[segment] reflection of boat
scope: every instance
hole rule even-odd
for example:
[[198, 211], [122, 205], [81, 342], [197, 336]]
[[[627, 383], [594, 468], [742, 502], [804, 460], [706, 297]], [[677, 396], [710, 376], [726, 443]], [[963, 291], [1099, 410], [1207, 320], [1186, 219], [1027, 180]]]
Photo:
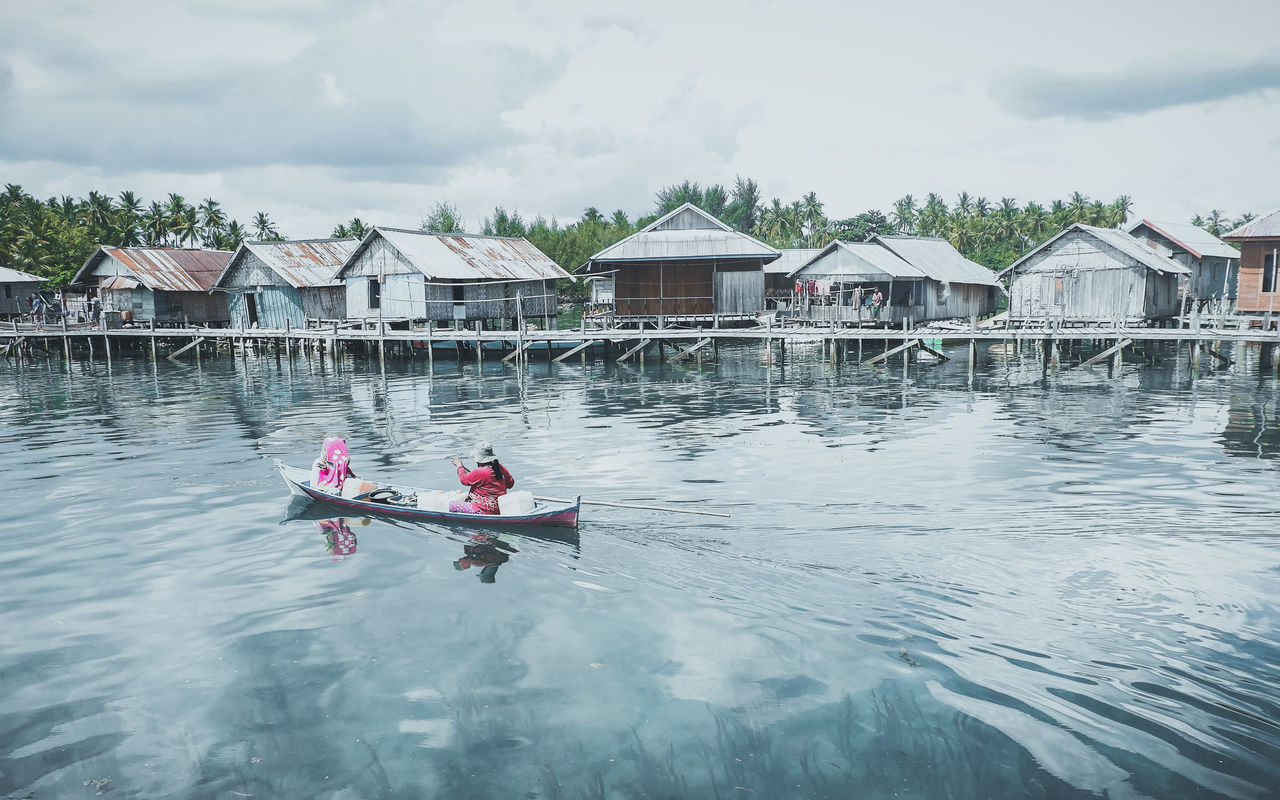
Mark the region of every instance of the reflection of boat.
[[580, 502], [580, 497], [568, 502], [536, 501], [529, 513], [488, 515], [435, 510], [431, 508], [420, 508], [416, 497], [438, 494], [430, 490], [384, 484], [377, 484], [376, 490], [351, 497], [343, 497], [323, 492], [311, 486], [311, 475], [309, 471], [289, 466], [278, 460], [276, 466], [293, 495], [345, 509], [357, 510], [364, 514], [381, 515], [411, 520], [452, 522], [488, 526], [538, 526], [577, 527]]

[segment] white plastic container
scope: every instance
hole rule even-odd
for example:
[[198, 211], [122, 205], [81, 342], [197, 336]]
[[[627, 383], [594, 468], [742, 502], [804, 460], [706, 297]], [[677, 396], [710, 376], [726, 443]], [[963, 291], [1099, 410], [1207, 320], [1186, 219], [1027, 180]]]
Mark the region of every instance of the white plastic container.
[[449, 506], [452, 499], [454, 499], [457, 493], [445, 491], [438, 490], [434, 491], [419, 491], [417, 498], [417, 507], [419, 510], [440, 512], [449, 510]]
[[340, 496], [345, 499], [352, 499], [360, 495], [374, 490], [378, 487], [371, 482], [361, 479], [352, 477], [346, 479], [343, 483]]
[[499, 512], [503, 515], [527, 515], [533, 513], [535, 506], [534, 496], [528, 491], [515, 491], [506, 493], [498, 498]]

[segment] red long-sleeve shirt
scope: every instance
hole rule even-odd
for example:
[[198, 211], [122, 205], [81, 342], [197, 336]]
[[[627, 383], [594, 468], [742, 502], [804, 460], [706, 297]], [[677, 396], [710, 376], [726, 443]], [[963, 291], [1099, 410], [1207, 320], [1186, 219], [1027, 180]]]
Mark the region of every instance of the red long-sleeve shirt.
[[465, 466], [458, 466], [458, 472], [459, 480], [463, 485], [468, 486], [473, 497], [496, 498], [505, 494], [507, 490], [513, 487], [515, 482], [509, 471], [503, 466], [499, 465], [501, 475], [495, 475], [495, 470], [489, 465], [483, 465], [474, 470], [468, 471]]

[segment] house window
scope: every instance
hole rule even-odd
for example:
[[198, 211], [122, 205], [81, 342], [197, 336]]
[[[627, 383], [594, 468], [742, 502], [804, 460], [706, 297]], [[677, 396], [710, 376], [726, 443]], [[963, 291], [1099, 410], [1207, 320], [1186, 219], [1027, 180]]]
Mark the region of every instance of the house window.
[[12, 286], [8, 284], [4, 285], [4, 295], [6, 299], [12, 299], [13, 295], [12, 290]]
[[369, 278], [368, 283], [368, 307], [371, 309], [380, 309], [380, 284], [378, 278]]
[[1275, 292], [1277, 285], [1277, 255], [1275, 251], [1272, 253], [1264, 256], [1262, 275], [1262, 292], [1267, 293]]
[[464, 286], [459, 284], [453, 286], [453, 296], [454, 302], [464, 302]]

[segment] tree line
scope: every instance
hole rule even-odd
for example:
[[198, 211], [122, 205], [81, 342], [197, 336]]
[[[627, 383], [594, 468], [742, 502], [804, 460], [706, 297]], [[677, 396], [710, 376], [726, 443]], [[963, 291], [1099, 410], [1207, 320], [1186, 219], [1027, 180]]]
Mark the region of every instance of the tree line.
[[[579, 218], [565, 223], [540, 215], [529, 219], [500, 205], [480, 223], [478, 233], [525, 238], [570, 273], [599, 251], [635, 233], [688, 201], [729, 225], [776, 248], [822, 248], [834, 240], [861, 241], [873, 235], [904, 234], [945, 238], [969, 259], [998, 271], [1075, 222], [1104, 227], [1124, 227], [1131, 213], [1132, 199], [1126, 194], [1106, 203], [1079, 193], [1045, 204], [1002, 197], [997, 203], [962, 191], [951, 204], [933, 192], [920, 201], [908, 194], [897, 200], [887, 216], [874, 208], [848, 218], [831, 218], [814, 191], [787, 203], [776, 197], [765, 201], [755, 180], [739, 177], [729, 186], [684, 180], [658, 189], [652, 210], [633, 218], [620, 208], [607, 215], [590, 205]], [[177, 193], [147, 204], [132, 190], [113, 196], [91, 191], [85, 199], [66, 196], [38, 200], [13, 183], [0, 192], [0, 265], [49, 278], [51, 287], [66, 284], [98, 245], [190, 247], [231, 250], [246, 240], [278, 241], [286, 238], [265, 211], [256, 212], [246, 225], [229, 216], [218, 201], [209, 197], [193, 205]], [[458, 207], [440, 200], [420, 222], [421, 230], [445, 233], [469, 232]], [[1252, 213], [1233, 219], [1215, 208], [1190, 220], [1217, 236], [1254, 218]], [[373, 226], [356, 217], [335, 226], [329, 235], [335, 238], [362, 238]], [[571, 294], [583, 291], [584, 284], [576, 279], [563, 288]]]

